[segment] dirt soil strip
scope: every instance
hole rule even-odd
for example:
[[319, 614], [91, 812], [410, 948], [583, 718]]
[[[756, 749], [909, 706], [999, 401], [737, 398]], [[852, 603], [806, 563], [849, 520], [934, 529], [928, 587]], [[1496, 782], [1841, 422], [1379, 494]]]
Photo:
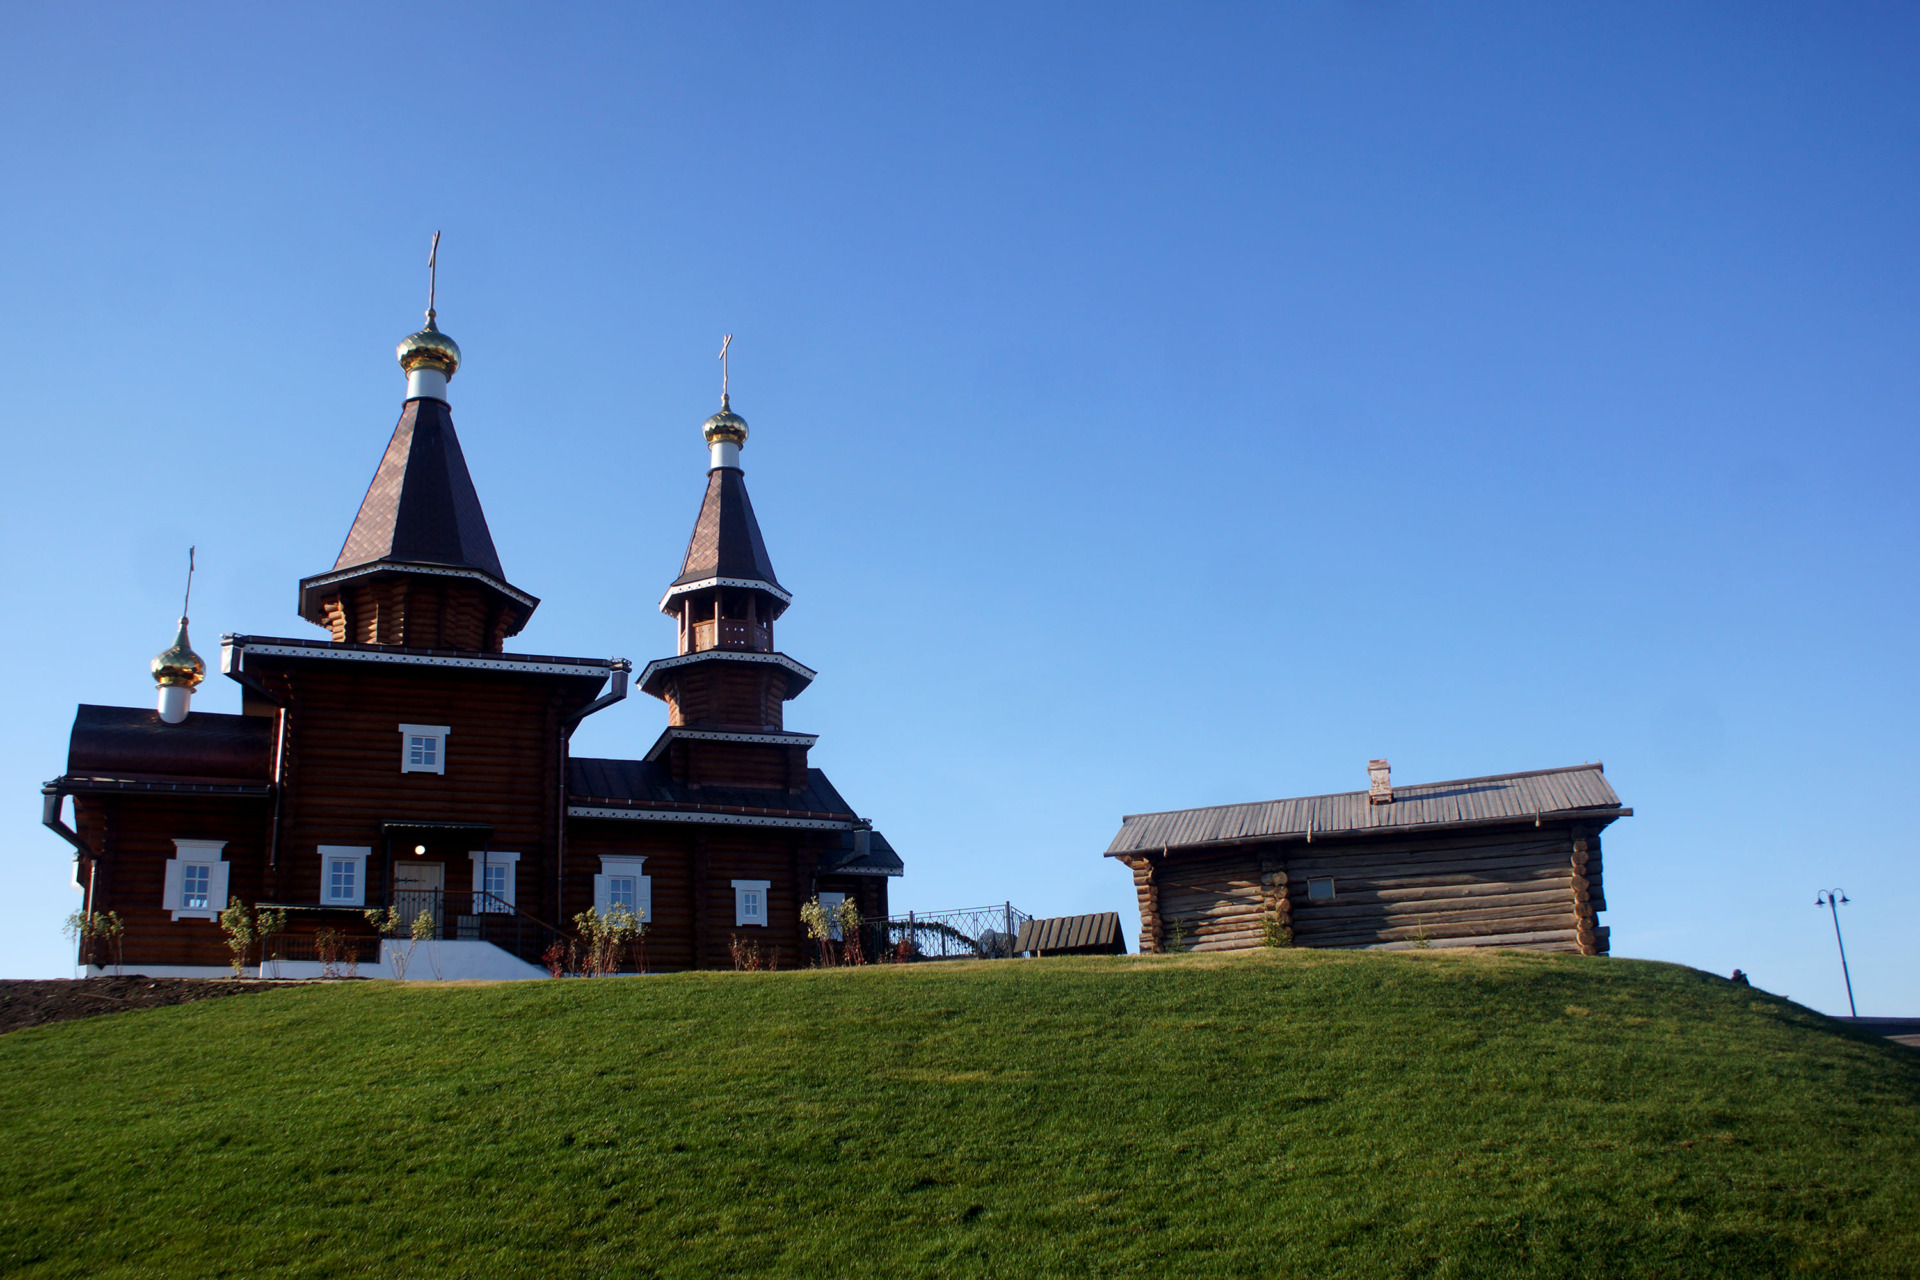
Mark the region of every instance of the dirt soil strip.
[[271, 990], [287, 983], [193, 978], [153, 978], [137, 975], [66, 980], [0, 980], [0, 1033], [43, 1024], [131, 1010], [162, 1007], [213, 998]]

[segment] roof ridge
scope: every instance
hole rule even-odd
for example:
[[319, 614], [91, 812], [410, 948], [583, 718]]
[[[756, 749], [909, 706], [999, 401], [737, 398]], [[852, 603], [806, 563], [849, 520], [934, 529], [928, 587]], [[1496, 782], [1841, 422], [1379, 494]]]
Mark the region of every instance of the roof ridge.
[[[1423, 789], [1587, 771], [1604, 772], [1603, 762], [1590, 762], [1577, 766], [1569, 766], [1419, 783], [1394, 784], [1395, 794]], [[1123, 824], [1138, 818], [1146, 818], [1177, 814], [1201, 813], [1213, 810], [1243, 808], [1255, 805], [1276, 804], [1370, 794], [1366, 788], [1343, 792], [1322, 793], [1159, 811], [1145, 811], [1121, 816]]]

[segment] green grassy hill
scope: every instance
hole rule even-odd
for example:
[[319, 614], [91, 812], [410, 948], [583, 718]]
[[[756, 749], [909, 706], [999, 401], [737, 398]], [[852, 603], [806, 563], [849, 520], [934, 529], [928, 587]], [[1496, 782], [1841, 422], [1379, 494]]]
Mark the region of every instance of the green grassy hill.
[[1114, 1275], [1489, 1276], [1916, 1275], [1920, 1256], [1920, 1055], [1703, 973], [1653, 963], [1540, 956], [1285, 951], [1230, 959], [1144, 957], [455, 987], [366, 983], [310, 987], [20, 1031], [0, 1041], [0, 1272], [35, 1276]]

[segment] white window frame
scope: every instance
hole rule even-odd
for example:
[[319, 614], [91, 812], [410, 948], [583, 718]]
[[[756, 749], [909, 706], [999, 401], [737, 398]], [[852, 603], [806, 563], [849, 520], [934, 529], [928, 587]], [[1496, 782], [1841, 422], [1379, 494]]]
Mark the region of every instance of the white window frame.
[[651, 925], [653, 921], [651, 897], [651, 878], [644, 874], [645, 855], [601, 855], [601, 872], [594, 877], [594, 909], [604, 916], [612, 907], [610, 881], [616, 877], [636, 879], [636, 912], [642, 922]]
[[[485, 869], [492, 866], [506, 866], [504, 893], [497, 895], [508, 908], [517, 906], [517, 865], [521, 855], [516, 851], [484, 850], [469, 852], [473, 864], [472, 879], [473, 892], [477, 895], [485, 893], [484, 876]], [[501, 912], [506, 908], [475, 897], [475, 912]]]
[[[229, 895], [230, 867], [223, 854], [226, 841], [173, 838], [177, 856], [166, 861], [163, 882], [163, 905], [175, 922], [185, 919], [217, 920], [221, 910], [225, 909]], [[189, 864], [209, 866], [208, 908], [191, 908], [183, 905], [184, 869]]]
[[[1309, 903], [1318, 903], [1337, 901], [1337, 886], [1333, 877], [1312, 877], [1307, 880]], [[1323, 895], [1318, 888], [1323, 885], [1326, 887]]]
[[[317, 900], [324, 906], [364, 906], [367, 886], [366, 877], [367, 864], [372, 851], [370, 847], [321, 845], [317, 847], [320, 857], [320, 880]], [[347, 898], [336, 898], [331, 896], [332, 863], [349, 860], [355, 864], [354, 879], [355, 892]]]
[[[402, 737], [401, 752], [401, 770], [402, 774], [419, 772], [444, 775], [446, 770], [447, 739], [450, 735], [450, 726], [440, 725], [403, 724], [397, 726]], [[433, 765], [412, 763], [412, 740], [417, 737], [431, 739], [434, 744], [433, 752], [434, 760]]]
[[[736, 907], [736, 927], [767, 927], [769, 923], [769, 892], [771, 881], [735, 879], [731, 882], [735, 893]], [[757, 919], [749, 919], [745, 910], [748, 893], [757, 893], [759, 897], [760, 911]]]
[[846, 899], [848, 895], [844, 892], [823, 891], [818, 894], [819, 902], [826, 911], [829, 924], [829, 934], [832, 940], [842, 940], [842, 930], [839, 922], [837, 909]]

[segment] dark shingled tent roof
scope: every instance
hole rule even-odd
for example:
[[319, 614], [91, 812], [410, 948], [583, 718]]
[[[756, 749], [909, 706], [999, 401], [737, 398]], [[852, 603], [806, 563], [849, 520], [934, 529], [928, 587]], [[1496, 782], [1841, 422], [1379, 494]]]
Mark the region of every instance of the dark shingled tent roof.
[[740, 470], [730, 466], [710, 470], [708, 485], [680, 574], [671, 585], [676, 587], [713, 578], [727, 578], [765, 583], [785, 593], [774, 573]]
[[335, 571], [377, 561], [446, 565], [476, 569], [504, 582], [505, 577], [445, 401], [429, 398], [407, 400], [391, 440], [334, 567]]

